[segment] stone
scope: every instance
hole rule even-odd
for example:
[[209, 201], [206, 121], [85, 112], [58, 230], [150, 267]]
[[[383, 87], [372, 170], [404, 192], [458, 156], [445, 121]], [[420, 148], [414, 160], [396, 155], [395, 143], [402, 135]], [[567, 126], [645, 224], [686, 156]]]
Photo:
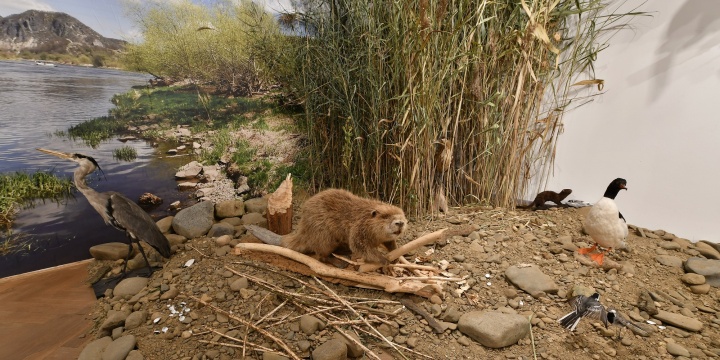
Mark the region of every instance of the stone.
[[[230, 235], [224, 235], [217, 237], [216, 241], [215, 239], [216, 245], [221, 246], [221, 247], [229, 244], [232, 239], [232, 236]], [[233, 230], [234, 232], [234, 227]]]
[[666, 349], [669, 354], [676, 356], [680, 356], [689, 357], [690, 355], [689, 351], [681, 345], [674, 342], [668, 342], [666, 345]]
[[677, 327], [683, 329], [694, 332], [698, 332], [703, 328], [703, 323], [696, 319], [662, 310], [658, 310], [658, 313], [652, 316], [665, 323], [672, 325]]
[[158, 205], [162, 203], [163, 199], [159, 197], [158, 196], [148, 192], [146, 192], [141, 195], [138, 200], [138, 204], [145, 208], [150, 208]]
[[528, 335], [530, 325], [529, 321], [525, 316], [516, 314], [508, 314], [497, 312], [473, 311], [461, 316], [458, 323], [458, 329], [465, 335], [480, 343], [484, 346], [492, 348], [499, 348], [515, 344], [521, 339]]
[[136, 350], [131, 350], [125, 360], [144, 360], [144, 356], [143, 355], [140, 351]]
[[259, 213], [254, 212], [250, 212], [245, 214], [242, 218], [242, 224], [245, 225], [256, 225], [262, 227], [267, 228], [267, 220], [265, 216]]
[[245, 207], [243, 199], [233, 199], [220, 202], [215, 205], [215, 213], [216, 217], [222, 219], [226, 218], [239, 217], [245, 214]]
[[703, 241], [702, 241], [695, 243], [695, 249], [700, 252], [700, 254], [704, 256], [709, 259], [720, 259], [720, 252], [714, 248], [714, 247], [707, 243]]
[[699, 257], [692, 257], [685, 262], [684, 267], [686, 272], [699, 274], [704, 276], [707, 283], [716, 288], [720, 287], [720, 260], [697, 258]]
[[130, 278], [127, 278], [123, 280], [114, 288], [113, 293], [116, 296], [124, 297], [125, 296], [131, 297], [135, 295], [141, 291], [148, 283], [149, 279], [141, 277], [134, 277]]
[[226, 235], [232, 236], [235, 232], [235, 228], [231, 225], [226, 223], [214, 223], [211, 227], [207, 234], [208, 237], [220, 237]]
[[136, 338], [132, 335], [127, 335], [121, 337], [114, 341], [106, 347], [102, 354], [102, 360], [124, 360], [128, 355], [134, 348], [136, 344]]
[[207, 201], [203, 201], [192, 206], [181, 210], [174, 216], [172, 223], [173, 230], [178, 234], [190, 239], [196, 238], [204, 235], [209, 231], [213, 224], [214, 220], [214, 206], [212, 202]]
[[457, 323], [462, 315], [462, 313], [458, 310], [456, 306], [452, 305], [450, 305], [446, 310], [444, 316], [443, 314], [442, 320], [448, 322]]
[[175, 179], [187, 179], [196, 178], [200, 174], [203, 169], [201, 163], [200, 165], [197, 161], [193, 161], [181, 167], [179, 171], [175, 175]]
[[94, 360], [101, 359], [102, 354], [104, 350], [109, 344], [113, 342], [112, 337], [107, 336], [91, 342], [87, 345], [85, 347], [79, 355], [78, 360]]
[[237, 226], [242, 225], [242, 219], [239, 217], [228, 217], [230, 218], [225, 218], [219, 221], [223, 223], [227, 223], [233, 226]]
[[179, 245], [183, 244], [188, 241], [187, 240], [184, 236], [175, 234], [166, 234], [165, 236], [168, 241], [168, 242], [171, 247], [174, 245]]
[[246, 213], [255, 213], [264, 214], [267, 210], [267, 198], [263, 197], [258, 197], [260, 198], [255, 198], [247, 200], [244, 202]]
[[168, 233], [172, 226], [172, 221], [174, 217], [175, 216], [168, 216], [164, 218], [157, 221], [156, 224], [162, 233]]
[[249, 286], [248, 280], [247, 278], [239, 278], [231, 283], [230, 285], [230, 289], [234, 291], [240, 291], [241, 289], [245, 289]]
[[347, 347], [344, 341], [340, 339], [331, 339], [316, 348], [312, 353], [312, 360], [343, 360], [347, 359]]
[[559, 289], [558, 285], [554, 282], [553, 278], [543, 273], [540, 268], [533, 264], [534, 265], [517, 265], [509, 267], [505, 272], [505, 275], [509, 281], [519, 288], [525, 291], [534, 297], [536, 297], [542, 293], [553, 294], [557, 293]]
[[657, 255], [655, 258], [656, 261], [661, 264], [667, 266], [671, 267], [682, 268], [682, 266], [683, 262], [681, 258], [675, 256], [669, 255]]
[[705, 284], [706, 281], [704, 276], [699, 274], [691, 273], [685, 273], [681, 278], [681, 282], [682, 280], [685, 284], [692, 285], [700, 285]]
[[128, 256], [129, 247], [127, 243], [116, 242], [112, 242], [103, 244], [92, 246], [89, 250], [92, 257], [97, 260], [119, 260], [124, 259]]
[[325, 328], [325, 324], [319, 319], [311, 315], [304, 315], [300, 317], [300, 328], [305, 334], [309, 335], [313, 334], [319, 330], [323, 330]]
[[[178, 190], [187, 190], [194, 189], [197, 187], [197, 183], [189, 182], [180, 182], [182, 183], [178, 183], [177, 188], [178, 186]], [[179, 203], [177, 205], [179, 208]]]
[[147, 318], [147, 313], [144, 309], [139, 311], [135, 311], [126, 317], [124, 327], [129, 330], [136, 328], [143, 324]]
[[288, 360], [290, 359], [286, 357], [278, 354], [269, 352], [264, 352], [263, 355], [262, 360]]
[[[358, 345], [356, 343], [349, 340], [343, 335], [337, 332], [333, 337], [335, 339], [339, 339], [346, 343], [347, 349], [347, 355], [353, 358], [358, 358], [364, 356], [364, 350]], [[362, 341], [359, 337], [354, 331], [349, 331], [347, 330], [343, 332], [359, 342], [362, 343]]]
[[179, 295], [179, 291], [175, 285], [170, 285], [170, 289], [169, 289], [164, 293], [160, 296], [160, 300], [166, 300], [173, 299]]
[[690, 289], [692, 293], [697, 294], [708, 294], [711, 288], [710, 284], [706, 283], [704, 284], [698, 285], [694, 285], [690, 286]]
[[101, 325], [100, 329], [108, 332], [118, 327], [123, 325], [128, 315], [125, 312], [113, 310], [109, 310], [106, 318]]

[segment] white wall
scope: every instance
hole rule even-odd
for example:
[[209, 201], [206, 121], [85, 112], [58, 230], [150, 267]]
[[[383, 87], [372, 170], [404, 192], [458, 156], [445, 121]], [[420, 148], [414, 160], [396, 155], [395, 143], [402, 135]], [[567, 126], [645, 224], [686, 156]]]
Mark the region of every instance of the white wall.
[[[610, 47], [599, 54], [596, 70], [597, 77], [605, 80], [605, 92], [591, 103], [567, 113], [564, 118], [565, 130], [559, 139], [553, 178], [549, 181], [547, 189], [572, 188], [574, 193], [568, 198], [595, 202], [600, 198], [610, 181], [617, 177], [627, 178], [629, 190], [621, 192], [617, 198], [618, 206], [629, 223], [652, 229], [662, 229], [692, 240], [709, 240], [720, 243], [720, 134], [720, 0], [649, 0], [639, 9], [653, 12], [651, 17], [637, 18], [632, 22], [634, 29], [621, 32], [610, 40]], [[641, 1], [629, 1], [637, 6]]]

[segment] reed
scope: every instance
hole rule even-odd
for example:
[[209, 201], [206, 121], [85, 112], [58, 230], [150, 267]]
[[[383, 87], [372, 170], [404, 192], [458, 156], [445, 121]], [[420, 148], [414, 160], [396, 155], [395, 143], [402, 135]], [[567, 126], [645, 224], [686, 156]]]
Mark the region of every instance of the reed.
[[598, 84], [592, 65], [599, 52], [607, 46], [608, 35], [622, 28], [635, 13], [618, 14], [608, 10], [608, 2], [600, 0], [452, 0], [388, 1], [379, 6], [373, 1], [304, 1], [306, 6], [281, 19], [301, 19], [292, 26], [301, 26], [306, 38], [295, 42], [296, 73], [287, 75], [293, 92], [303, 96], [314, 186], [344, 187], [397, 203], [409, 212], [422, 213], [434, 209], [445, 199], [452, 205], [480, 202], [509, 207], [528, 190], [532, 180], [544, 183], [552, 167], [557, 139], [562, 130], [562, 115], [577, 99], [572, 85], [584, 79], [583, 86]]
[[134, 161], [137, 157], [137, 151], [134, 147], [125, 145], [113, 151], [113, 158], [117, 160], [129, 162]]
[[48, 172], [37, 172], [33, 174], [29, 174], [21, 172], [7, 174], [0, 174], [0, 229], [4, 228], [9, 230], [13, 217], [20, 206], [36, 199], [58, 199], [71, 194], [72, 184], [70, 179], [65, 179], [59, 178]]

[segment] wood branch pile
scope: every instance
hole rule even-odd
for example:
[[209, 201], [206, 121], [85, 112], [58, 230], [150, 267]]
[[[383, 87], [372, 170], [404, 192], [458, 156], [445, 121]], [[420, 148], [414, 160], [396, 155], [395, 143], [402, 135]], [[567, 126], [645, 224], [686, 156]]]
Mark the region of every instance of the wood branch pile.
[[[274, 353], [293, 359], [301, 359], [309, 355], [285, 342], [284, 329], [290, 324], [300, 320], [302, 329], [303, 317], [310, 317], [321, 322], [308, 322], [321, 330], [332, 328], [348, 346], [354, 357], [364, 356], [370, 359], [382, 359], [374, 351], [364, 345], [370, 339], [386, 344], [385, 348], [405, 359], [432, 358], [426, 355], [392, 341], [377, 329], [381, 325], [391, 326], [399, 314], [406, 309], [405, 305], [416, 306], [408, 299], [397, 301], [372, 298], [341, 296], [316, 277], [309, 281], [251, 263], [235, 262], [230, 266], [224, 266], [225, 269], [252, 282], [268, 292], [249, 315], [235, 314], [201, 298], [188, 296], [200, 306], [205, 306], [212, 310], [216, 315], [228, 318], [227, 326], [222, 329], [215, 329], [207, 326], [191, 334], [198, 342], [235, 348], [236, 352], [242, 352], [241, 359], [252, 354]], [[286, 290], [286, 286], [279, 286], [239, 269], [244, 266], [260, 268], [286, 277], [296, 283], [292, 291]], [[207, 340], [208, 333], [214, 335], [213, 340]], [[269, 307], [273, 307], [271, 311], [261, 311]], [[308, 329], [313, 333], [319, 329]]]

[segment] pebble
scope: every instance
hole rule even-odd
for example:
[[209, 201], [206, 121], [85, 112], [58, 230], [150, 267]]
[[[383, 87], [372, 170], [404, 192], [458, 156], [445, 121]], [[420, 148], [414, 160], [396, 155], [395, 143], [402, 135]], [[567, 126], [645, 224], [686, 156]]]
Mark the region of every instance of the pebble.
[[680, 356], [689, 357], [690, 355], [689, 351], [687, 349], [680, 345], [674, 342], [668, 342], [666, 345], [666, 349], [669, 354], [676, 356]]

